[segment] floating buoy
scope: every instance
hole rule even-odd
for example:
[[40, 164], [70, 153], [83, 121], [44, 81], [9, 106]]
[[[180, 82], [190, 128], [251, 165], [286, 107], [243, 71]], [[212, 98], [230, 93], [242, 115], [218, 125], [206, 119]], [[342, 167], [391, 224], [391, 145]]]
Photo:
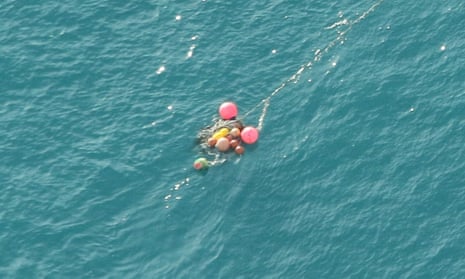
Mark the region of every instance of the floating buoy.
[[218, 150], [222, 152], [223, 152], [227, 151], [230, 147], [230, 144], [228, 139], [224, 137], [218, 139], [216, 145], [215, 145]]
[[207, 142], [210, 148], [211, 147], [215, 147], [217, 140], [215, 138], [211, 137], [212, 138], [209, 138]]
[[205, 158], [201, 157], [201, 158], [196, 159], [193, 164], [193, 166], [196, 170], [200, 170], [205, 169], [209, 167], [208, 162], [209, 161]]
[[259, 134], [258, 130], [255, 128], [251, 126], [247, 126], [249, 127], [245, 127], [241, 132], [241, 137], [242, 141], [248, 144], [252, 144], [256, 142], [258, 140]]
[[221, 128], [221, 129], [214, 133], [212, 137], [217, 140], [220, 138], [225, 137], [229, 134], [229, 129], [227, 128]]
[[238, 113], [237, 105], [231, 102], [226, 102], [222, 104], [221, 104], [219, 108], [219, 113], [222, 119], [226, 120], [230, 120], [236, 117]]
[[239, 144], [239, 141], [235, 139], [232, 139], [230, 142], [230, 144], [231, 148], [235, 149]]
[[245, 149], [243, 146], [239, 145], [237, 146], [236, 146], [234, 150], [236, 154], [240, 155], [244, 153]]
[[239, 137], [241, 132], [240, 129], [236, 128], [234, 128], [228, 133], [233, 137]]

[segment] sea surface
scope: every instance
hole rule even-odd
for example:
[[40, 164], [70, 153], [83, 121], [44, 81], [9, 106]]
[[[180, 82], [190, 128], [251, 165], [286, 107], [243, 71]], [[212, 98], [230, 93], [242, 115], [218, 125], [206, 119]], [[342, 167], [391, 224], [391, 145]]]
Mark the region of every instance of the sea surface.
[[[0, 8], [0, 278], [465, 278], [465, 4], [462, 0], [418, 1], [384, 0], [296, 1], [200, 0], [192, 1], [2, 0]], [[239, 156], [232, 153], [215, 155], [205, 153], [196, 142], [197, 133], [216, 118], [219, 104], [231, 100], [239, 106], [239, 117], [246, 125], [261, 126], [259, 141]], [[206, 171], [198, 172], [191, 165], [197, 157], [207, 157], [213, 165]]]

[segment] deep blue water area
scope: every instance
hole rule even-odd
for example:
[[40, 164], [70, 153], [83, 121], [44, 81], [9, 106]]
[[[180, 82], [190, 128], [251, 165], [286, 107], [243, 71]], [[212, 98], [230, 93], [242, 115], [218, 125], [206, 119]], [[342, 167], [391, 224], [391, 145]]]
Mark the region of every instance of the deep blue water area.
[[[0, 5], [0, 186], [0, 278], [465, 278], [465, 146], [465, 85], [464, 81], [465, 5], [462, 1], [282, 1], [140, 1], [30, 1], [4, 0]], [[262, 127], [257, 144], [246, 146], [245, 154], [206, 154], [195, 141], [198, 131], [211, 123], [223, 101], [235, 101], [244, 124]], [[204, 155], [215, 165], [200, 173], [192, 168], [193, 160]]]

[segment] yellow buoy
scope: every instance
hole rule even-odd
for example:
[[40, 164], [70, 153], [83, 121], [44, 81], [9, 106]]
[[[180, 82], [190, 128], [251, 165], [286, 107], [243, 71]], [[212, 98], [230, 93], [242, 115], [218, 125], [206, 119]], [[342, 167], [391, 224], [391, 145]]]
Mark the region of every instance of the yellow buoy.
[[216, 139], [217, 140], [223, 137], [226, 137], [229, 133], [229, 129], [227, 128], [221, 128], [220, 130], [213, 134], [212, 138]]

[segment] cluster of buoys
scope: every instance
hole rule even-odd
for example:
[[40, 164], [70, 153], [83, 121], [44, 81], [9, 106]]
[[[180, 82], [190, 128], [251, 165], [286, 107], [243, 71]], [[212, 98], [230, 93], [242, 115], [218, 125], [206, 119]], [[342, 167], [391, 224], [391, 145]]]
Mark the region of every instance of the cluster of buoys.
[[[245, 151], [243, 144], [253, 144], [258, 140], [259, 134], [258, 129], [252, 126], [246, 126], [244, 127], [240, 121], [235, 121], [227, 127], [221, 127], [215, 131], [207, 140], [207, 145], [211, 148], [216, 148], [218, 151], [223, 152], [234, 151], [237, 155], [242, 155]], [[225, 102], [219, 106], [219, 115], [224, 120], [230, 120], [232, 121], [236, 119], [238, 113], [238, 109], [235, 103], [231, 102]], [[198, 158], [194, 163], [194, 168], [198, 170], [208, 168], [208, 161], [204, 158]]]

